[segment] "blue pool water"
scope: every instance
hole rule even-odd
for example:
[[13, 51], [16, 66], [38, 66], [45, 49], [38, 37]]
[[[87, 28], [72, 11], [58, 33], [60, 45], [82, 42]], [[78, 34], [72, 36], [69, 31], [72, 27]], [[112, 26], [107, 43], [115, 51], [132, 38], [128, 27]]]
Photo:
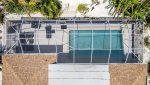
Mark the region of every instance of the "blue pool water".
[[[93, 30], [93, 32], [92, 34], [92, 30], [71, 30], [69, 34], [69, 39], [70, 51], [70, 55], [73, 56], [73, 52], [76, 57], [91, 57], [91, 53], [92, 51], [92, 56], [95, 57], [108, 57], [109, 55], [110, 50], [111, 48], [111, 55], [109, 56], [113, 57], [120, 57], [124, 56], [123, 50], [122, 37], [121, 30], [111, 30], [113, 31], [105, 30]], [[110, 33], [111, 31], [111, 35]], [[110, 40], [111, 38], [111, 42]]]

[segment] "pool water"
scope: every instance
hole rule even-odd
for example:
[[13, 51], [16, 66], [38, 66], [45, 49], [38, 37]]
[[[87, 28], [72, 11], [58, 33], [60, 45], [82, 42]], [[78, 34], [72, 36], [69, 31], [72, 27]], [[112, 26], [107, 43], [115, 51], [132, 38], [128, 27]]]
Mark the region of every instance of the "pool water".
[[120, 57], [124, 56], [123, 49], [122, 37], [121, 30], [92, 30], [94, 31], [90, 30], [71, 30], [69, 34], [69, 40], [70, 52], [70, 56], [74, 56], [73, 55], [77, 57], [88, 57], [90, 58], [92, 56], [97, 58], [100, 57], [108, 57], [109, 55], [109, 53], [111, 48], [111, 53], [110, 57]]

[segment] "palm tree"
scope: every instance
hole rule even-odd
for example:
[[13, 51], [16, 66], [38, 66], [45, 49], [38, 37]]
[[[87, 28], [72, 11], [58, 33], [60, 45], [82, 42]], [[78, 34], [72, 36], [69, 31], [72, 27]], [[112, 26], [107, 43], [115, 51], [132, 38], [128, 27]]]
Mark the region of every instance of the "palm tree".
[[[108, 9], [109, 8], [111, 8], [110, 13], [111, 11], [111, 14], [115, 16], [117, 15], [117, 16], [121, 15], [123, 18], [138, 19], [145, 20], [145, 17], [148, 12], [150, 12], [150, 4], [149, 6], [150, 2], [149, 0], [140, 0], [142, 1], [138, 0], [110, 0], [109, 3]], [[108, 0], [104, 0], [106, 1]]]
[[10, 13], [22, 14], [20, 13], [28, 14], [30, 17], [30, 14], [38, 11], [37, 7], [36, 2], [35, 2], [28, 0], [21, 1], [15, 0], [8, 0], [6, 1], [5, 2], [5, 10]]
[[37, 0], [39, 1], [35, 0], [21, 0], [23, 1], [17, 0], [5, 0], [4, 2], [5, 6], [4, 7], [7, 12], [10, 13], [23, 14], [21, 13], [26, 14], [28, 14], [30, 17], [31, 13], [37, 12], [41, 12], [40, 13], [46, 16], [48, 16], [48, 18], [54, 19], [58, 17], [59, 17], [62, 12], [61, 9], [62, 11], [62, 6], [60, 2], [61, 1], [55, 0]]
[[23, 2], [24, 8], [24, 12], [30, 16], [31, 18], [31, 13], [34, 13], [39, 11], [37, 7], [37, 3], [30, 0], [25, 0], [24, 4]]
[[62, 11], [62, 6], [60, 2], [61, 1], [55, 0], [41, 0], [38, 4], [39, 7], [38, 7], [40, 10], [41, 14], [42, 14], [48, 17], [48, 18], [55, 19], [61, 15]]
[[23, 9], [23, 5], [19, 4], [18, 0], [12, 0], [14, 1], [7, 0], [9, 1], [5, 1], [4, 4], [5, 4], [4, 8], [7, 12], [12, 13], [20, 14], [20, 13], [24, 11]]

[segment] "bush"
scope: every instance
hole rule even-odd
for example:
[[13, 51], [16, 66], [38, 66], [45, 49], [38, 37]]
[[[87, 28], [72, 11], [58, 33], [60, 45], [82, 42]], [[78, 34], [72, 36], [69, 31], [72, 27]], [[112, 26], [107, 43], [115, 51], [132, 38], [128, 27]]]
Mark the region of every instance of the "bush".
[[150, 37], [148, 36], [144, 38], [144, 43], [146, 47], [150, 48]]
[[148, 13], [146, 17], [146, 25], [144, 26], [149, 27], [150, 27], [150, 13]]
[[96, 3], [98, 1], [96, 0], [91, 0], [92, 3]]
[[81, 14], [85, 16], [85, 14], [89, 11], [89, 7], [88, 9], [87, 4], [79, 4], [77, 9]]
[[150, 27], [150, 23], [146, 23], [145, 26], [146, 27]]

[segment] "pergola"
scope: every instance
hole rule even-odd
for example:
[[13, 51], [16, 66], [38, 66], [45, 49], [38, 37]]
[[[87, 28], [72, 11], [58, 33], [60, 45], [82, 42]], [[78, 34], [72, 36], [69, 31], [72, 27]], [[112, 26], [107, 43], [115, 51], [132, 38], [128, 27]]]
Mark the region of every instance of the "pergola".
[[[113, 20], [115, 19], [102, 20], [98, 19], [92, 20], [73, 19], [63, 20], [33, 20], [24, 19], [20, 20], [7, 20], [6, 23], [4, 35], [5, 39], [3, 42], [4, 47], [5, 45], [5, 49], [4, 53], [6, 54], [10, 54], [37, 55], [56, 55], [58, 56], [57, 61], [58, 63], [142, 63], [143, 59], [143, 54], [144, 38], [143, 34], [144, 24], [142, 21], [129, 20], [123, 19], [117, 20], [119, 19]], [[93, 30], [100, 30], [98, 29], [107, 30], [110, 32], [105, 34], [110, 36], [109, 39], [110, 46], [109, 49], [100, 49], [103, 50], [109, 50], [107, 57], [104, 62], [102, 60], [102, 58], [94, 58], [94, 52], [95, 48], [93, 47], [94, 43], [93, 44], [94, 38], [93, 39], [94, 34]], [[79, 35], [75, 32], [74, 31], [73, 47], [68, 43], [70, 43], [69, 36], [70, 30], [90, 30], [91, 32], [91, 44], [89, 48], [79, 49], [81, 48], [76, 48], [76, 38], [75, 40], [76, 35]], [[122, 41], [123, 48], [121, 49], [116, 49], [124, 51], [124, 57], [118, 60], [116, 59], [111, 60], [112, 50], [112, 35], [122, 35], [123, 37], [123, 43]], [[76, 54], [76, 50], [90, 50], [90, 54], [86, 62], [86, 58], [82, 58], [76, 59], [77, 58]], [[111, 32], [115, 29], [116, 30], [121, 30], [122, 32], [117, 34]], [[72, 51], [72, 55], [70, 58], [70, 56], [70, 51]], [[99, 33], [99, 35], [104, 35], [100, 33]], [[85, 34], [87, 33], [82, 33]]]

